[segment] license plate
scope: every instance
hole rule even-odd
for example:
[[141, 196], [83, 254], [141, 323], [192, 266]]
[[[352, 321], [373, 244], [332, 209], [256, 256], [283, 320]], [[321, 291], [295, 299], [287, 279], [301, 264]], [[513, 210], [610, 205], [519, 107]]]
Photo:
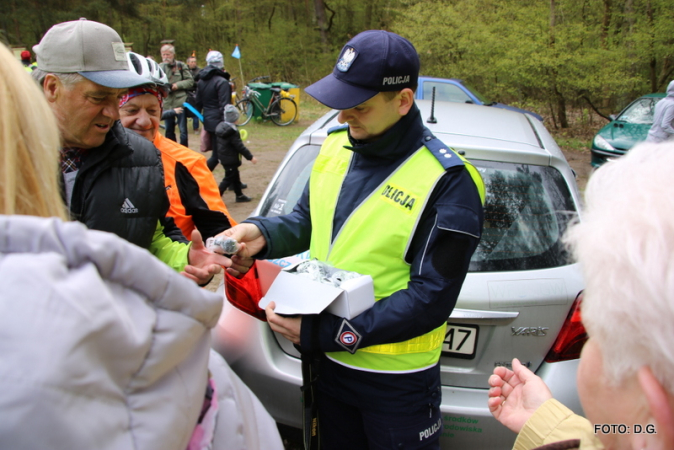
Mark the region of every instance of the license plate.
[[442, 352], [444, 356], [467, 359], [471, 359], [475, 358], [479, 327], [474, 325], [468, 325], [448, 323], [442, 348]]

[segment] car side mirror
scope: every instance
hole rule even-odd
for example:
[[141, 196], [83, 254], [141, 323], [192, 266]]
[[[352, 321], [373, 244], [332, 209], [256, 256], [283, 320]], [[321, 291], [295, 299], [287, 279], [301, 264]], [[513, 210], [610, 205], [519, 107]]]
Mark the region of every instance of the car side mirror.
[[613, 121], [618, 117], [614, 114], [610, 114], [612, 115], [609, 115], [609, 118]]

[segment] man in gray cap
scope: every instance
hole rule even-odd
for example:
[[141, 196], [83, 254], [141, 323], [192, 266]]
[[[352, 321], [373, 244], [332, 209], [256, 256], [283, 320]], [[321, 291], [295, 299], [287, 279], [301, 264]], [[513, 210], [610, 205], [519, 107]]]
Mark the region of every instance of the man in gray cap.
[[[124, 44], [115, 30], [101, 23], [82, 19], [54, 25], [33, 49], [37, 57], [37, 68], [32, 74], [42, 87], [46, 98], [57, 119], [62, 138], [61, 165], [63, 176], [64, 197], [72, 217], [90, 228], [114, 233], [139, 246], [147, 249], [164, 262], [200, 284], [206, 283], [221, 270], [220, 266], [230, 267], [233, 261], [205, 249], [200, 235], [192, 237], [192, 244], [188, 243], [180, 231], [166, 214], [170, 205], [165, 190], [160, 153], [149, 141], [127, 130], [119, 123], [119, 102], [128, 88], [148, 83], [146, 79], [129, 70]], [[246, 268], [236, 263], [230, 270], [236, 274]]]
[[[340, 110], [338, 120], [344, 126], [328, 131], [302, 196], [291, 213], [283, 216], [251, 218], [224, 233], [244, 243], [247, 254], [263, 258], [275, 258], [299, 253], [309, 249], [311, 257], [343, 269], [373, 276], [375, 301], [372, 307], [350, 320], [326, 312], [287, 318], [275, 313], [273, 301], [265, 309], [270, 326], [301, 349], [303, 362], [311, 360], [311, 370], [305, 372], [305, 410], [309, 404], [309, 393], [314, 393], [322, 449], [438, 449], [442, 425], [440, 407], [441, 396], [439, 360], [448, 318], [457, 299], [482, 230], [484, 186], [477, 170], [435, 137], [424, 125], [414, 99], [420, 64], [416, 50], [408, 40], [388, 31], [374, 30], [359, 33], [343, 47], [332, 73], [305, 89], [307, 93], [329, 107]], [[315, 422], [305, 423], [305, 441], [315, 442]], [[305, 417], [312, 417], [315, 411], [305, 411]]]

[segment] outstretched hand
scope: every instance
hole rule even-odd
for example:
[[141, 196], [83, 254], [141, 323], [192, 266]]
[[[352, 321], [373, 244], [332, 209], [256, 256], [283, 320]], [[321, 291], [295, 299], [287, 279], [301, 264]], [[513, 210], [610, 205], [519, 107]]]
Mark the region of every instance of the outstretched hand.
[[199, 231], [195, 229], [192, 233], [192, 244], [189, 251], [188, 258], [188, 264], [181, 274], [193, 280], [202, 286], [208, 283], [216, 273], [220, 273], [222, 267], [228, 268], [232, 265], [232, 261], [228, 258], [210, 251], [205, 246], [201, 235]]
[[236, 255], [245, 258], [251, 258], [262, 250], [267, 244], [264, 237], [256, 225], [248, 223], [242, 223], [226, 230], [221, 234], [236, 240], [239, 244], [240, 248]]
[[552, 398], [552, 393], [542, 379], [523, 365], [515, 358], [512, 362], [512, 371], [505, 367], [496, 367], [488, 381], [490, 386], [488, 404], [491, 413], [497, 420], [514, 432], [519, 433], [526, 422], [543, 403]]

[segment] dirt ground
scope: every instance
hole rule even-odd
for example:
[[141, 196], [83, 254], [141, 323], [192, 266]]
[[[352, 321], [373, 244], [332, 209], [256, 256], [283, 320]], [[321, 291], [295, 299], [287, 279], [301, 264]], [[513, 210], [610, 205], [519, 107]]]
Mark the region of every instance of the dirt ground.
[[591, 157], [589, 149], [581, 152], [562, 148], [562, 150], [569, 164], [576, 174], [576, 181], [581, 192], [583, 192], [587, 183], [589, 177], [592, 171], [592, 168], [590, 163]]

